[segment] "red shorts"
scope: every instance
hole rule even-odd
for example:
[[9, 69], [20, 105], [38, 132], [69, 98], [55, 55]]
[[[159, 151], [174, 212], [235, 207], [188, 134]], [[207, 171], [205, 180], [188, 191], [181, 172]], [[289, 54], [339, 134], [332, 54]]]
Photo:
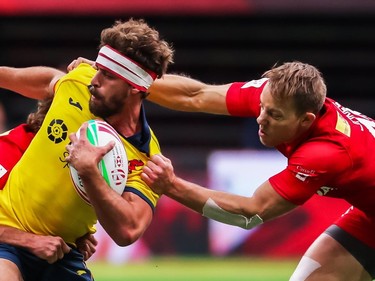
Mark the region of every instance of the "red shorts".
[[366, 214], [360, 210], [352, 206], [348, 210], [348, 211], [339, 218], [334, 224], [335, 224], [350, 234], [370, 247], [375, 249], [375, 216], [370, 216]]
[[332, 225], [326, 229], [325, 232], [339, 243], [359, 262], [367, 272], [371, 275], [372, 279], [375, 279], [375, 263], [374, 265], [375, 257], [375, 249], [370, 247], [365, 244], [336, 225]]

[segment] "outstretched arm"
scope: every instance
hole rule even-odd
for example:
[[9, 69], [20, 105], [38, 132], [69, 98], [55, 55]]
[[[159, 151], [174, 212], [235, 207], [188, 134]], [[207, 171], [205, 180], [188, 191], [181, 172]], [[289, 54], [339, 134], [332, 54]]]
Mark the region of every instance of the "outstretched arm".
[[149, 95], [147, 99], [155, 103], [168, 108], [179, 111], [202, 112], [217, 114], [227, 115], [229, 114], [226, 106], [226, 94], [231, 84], [221, 85], [209, 85], [188, 77], [177, 75], [168, 74], [159, 79], [156, 79], [149, 89]]
[[225, 223], [239, 226], [245, 228], [251, 228], [254, 223], [253, 218], [258, 224], [264, 221], [270, 220], [288, 212], [297, 206], [285, 200], [272, 188], [271, 184], [267, 181], [257, 188], [253, 196], [247, 197], [209, 189], [205, 188], [201, 186], [184, 180], [178, 177], [174, 173], [172, 164], [169, 159], [161, 155], [154, 155], [143, 169], [142, 178], [156, 193], [163, 194], [208, 217]]
[[[226, 105], [226, 95], [231, 84], [219, 85], [210, 85], [188, 77], [180, 75], [166, 74], [161, 78], [155, 80], [148, 90], [149, 95], [147, 97], [148, 100], [167, 108], [180, 111], [195, 112], [203, 112], [215, 114], [229, 115]], [[67, 70], [70, 71], [77, 67], [81, 63], [87, 63], [95, 67], [95, 61], [90, 60], [82, 57], [79, 57], [70, 63]]]
[[40, 66], [21, 68], [17, 68], [2, 66], [4, 67], [0, 67], [0, 87], [20, 94], [26, 97], [36, 99], [43, 99], [52, 96], [54, 91], [53, 90], [54, 85], [60, 77], [64, 75], [64, 72], [54, 68]]
[[[206, 84], [195, 79], [190, 78], [186, 76], [170, 74], [166, 74], [161, 78], [155, 80], [148, 90], [149, 95], [147, 97], [148, 100], [167, 108], [179, 111], [212, 113], [213, 114], [229, 115], [226, 104], [226, 98], [227, 92], [231, 84], [217, 85], [212, 85]], [[77, 67], [81, 63], [87, 63], [95, 67], [95, 61], [90, 60], [82, 57], [79, 57], [71, 62], [67, 68], [68, 72]]]

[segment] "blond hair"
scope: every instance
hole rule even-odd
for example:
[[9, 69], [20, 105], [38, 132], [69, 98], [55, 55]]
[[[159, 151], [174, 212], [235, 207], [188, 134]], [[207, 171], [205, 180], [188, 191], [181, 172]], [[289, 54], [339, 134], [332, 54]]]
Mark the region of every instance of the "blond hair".
[[321, 109], [326, 97], [326, 86], [323, 77], [317, 68], [311, 65], [296, 61], [285, 63], [279, 66], [275, 66], [263, 74], [263, 77], [269, 78], [269, 83], [271, 95], [277, 100], [282, 101], [288, 99], [292, 99], [298, 116], [307, 112], [311, 112], [317, 114]]

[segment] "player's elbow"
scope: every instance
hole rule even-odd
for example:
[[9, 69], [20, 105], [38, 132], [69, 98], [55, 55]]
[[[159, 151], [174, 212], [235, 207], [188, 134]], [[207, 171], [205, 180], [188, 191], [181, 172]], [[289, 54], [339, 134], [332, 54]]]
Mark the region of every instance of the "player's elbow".
[[123, 229], [119, 231], [119, 232], [112, 236], [113, 241], [119, 246], [122, 247], [128, 246], [132, 244], [139, 239], [142, 234], [141, 232], [135, 229]]

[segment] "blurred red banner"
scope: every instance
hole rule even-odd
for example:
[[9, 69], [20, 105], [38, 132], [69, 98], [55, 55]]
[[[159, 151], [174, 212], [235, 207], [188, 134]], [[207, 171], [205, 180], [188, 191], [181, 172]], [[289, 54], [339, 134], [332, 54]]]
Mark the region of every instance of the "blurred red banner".
[[7, 15], [88, 15], [93, 16], [117, 14], [121, 13], [137, 15], [163, 15], [202, 14], [210, 14], [247, 13], [250, 9], [250, 5], [251, 1], [241, 0], [193, 0], [189, 1], [181, 0], [156, 0], [152, 1], [144, 0], [131, 1], [117, 0], [102, 1], [98, 0], [83, 0], [79, 1], [73, 0], [40, 0], [36, 1], [28, 0], [2, 0], [0, 3], [0, 14]]

